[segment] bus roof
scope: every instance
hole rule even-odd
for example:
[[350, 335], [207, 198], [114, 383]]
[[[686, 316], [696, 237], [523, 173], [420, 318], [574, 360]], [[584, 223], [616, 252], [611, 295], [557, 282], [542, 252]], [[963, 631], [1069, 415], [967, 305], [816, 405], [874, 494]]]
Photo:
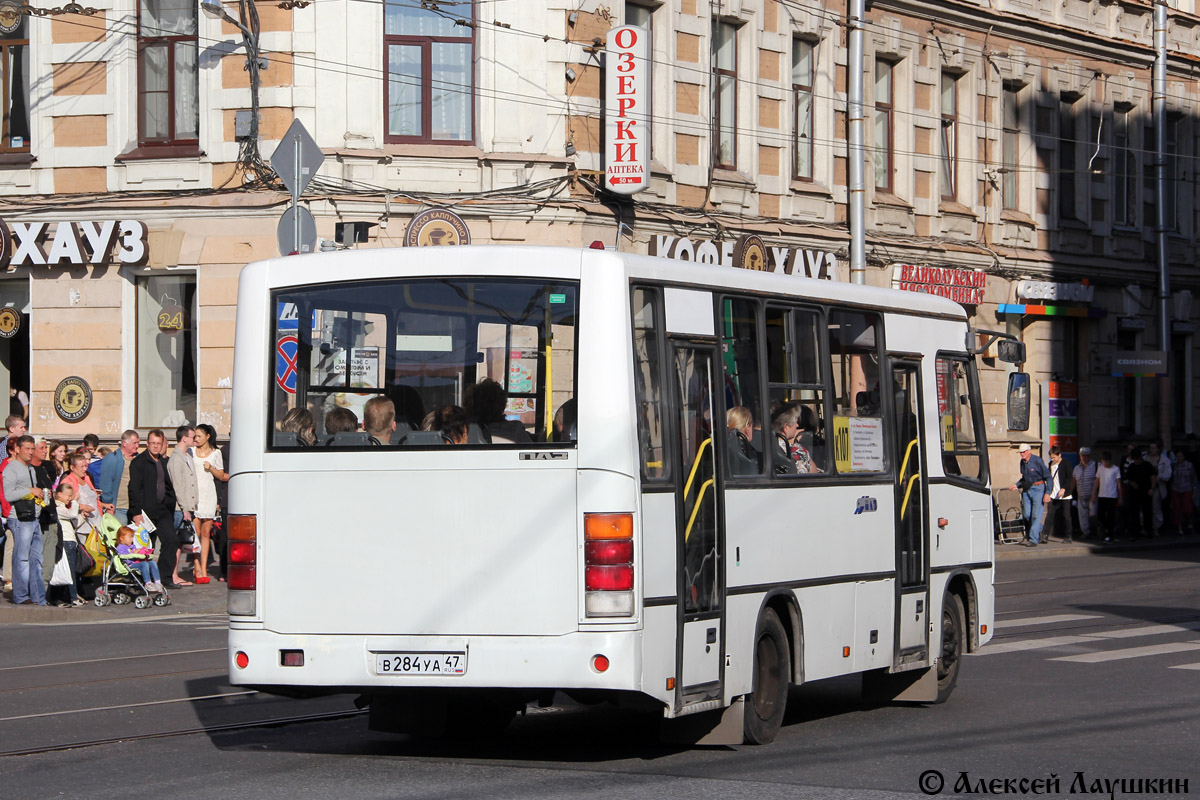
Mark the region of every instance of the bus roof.
[[399, 270], [412, 270], [419, 275], [493, 275], [578, 278], [582, 263], [592, 260], [611, 260], [621, 262], [626, 277], [682, 286], [783, 295], [820, 301], [845, 303], [966, 321], [966, 312], [960, 304], [935, 295], [789, 275], [748, 270], [608, 250], [528, 245], [457, 245], [451, 259], [441, 248], [371, 248], [277, 258], [252, 264], [247, 269], [266, 270], [268, 287], [280, 287], [396, 277]]

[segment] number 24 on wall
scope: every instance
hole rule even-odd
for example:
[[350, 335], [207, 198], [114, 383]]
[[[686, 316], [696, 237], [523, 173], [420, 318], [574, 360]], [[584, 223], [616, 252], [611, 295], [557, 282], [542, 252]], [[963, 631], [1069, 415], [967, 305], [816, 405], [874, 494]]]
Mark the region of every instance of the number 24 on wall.
[[183, 310], [172, 312], [164, 311], [158, 315], [158, 327], [162, 330], [173, 330], [177, 331], [183, 329]]

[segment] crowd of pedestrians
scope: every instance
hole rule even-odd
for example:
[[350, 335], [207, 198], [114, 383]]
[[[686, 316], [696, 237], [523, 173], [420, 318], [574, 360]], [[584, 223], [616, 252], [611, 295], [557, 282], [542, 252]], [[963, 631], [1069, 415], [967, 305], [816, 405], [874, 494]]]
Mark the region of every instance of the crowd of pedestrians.
[[1049, 465], [1032, 451], [1030, 444], [1020, 445], [1020, 480], [1009, 488], [1021, 492], [1021, 512], [1028, 531], [1022, 543], [1029, 548], [1048, 542], [1055, 533], [1066, 543], [1078, 538], [1110, 542], [1172, 535], [1187, 536], [1195, 533], [1195, 509], [1199, 501], [1200, 443], [1191, 437], [1174, 451], [1164, 448], [1161, 439], [1152, 442], [1145, 448], [1130, 443], [1117, 459], [1111, 449], [1100, 450], [1098, 463], [1090, 447], [1080, 447], [1078, 463], [1072, 466], [1057, 446], [1049, 448]]
[[[100, 525], [103, 514], [111, 514], [122, 524], [152, 528], [157, 574], [166, 590], [211, 582], [210, 567], [222, 582], [220, 566], [224, 564], [223, 517], [228, 454], [211, 425], [179, 426], [173, 447], [162, 430], [151, 430], [143, 447], [138, 431], [125, 430], [116, 449], [106, 450], [95, 434], [88, 434], [74, 450], [65, 442], [29, 437], [23, 416], [14, 414], [6, 419], [4, 436], [0, 441], [0, 514], [0, 580], [16, 605], [82, 606], [94, 592], [95, 568], [85, 545], [88, 535]], [[11, 540], [11, 555], [5, 560], [6, 541]], [[183, 544], [181, 534], [197, 543]]]

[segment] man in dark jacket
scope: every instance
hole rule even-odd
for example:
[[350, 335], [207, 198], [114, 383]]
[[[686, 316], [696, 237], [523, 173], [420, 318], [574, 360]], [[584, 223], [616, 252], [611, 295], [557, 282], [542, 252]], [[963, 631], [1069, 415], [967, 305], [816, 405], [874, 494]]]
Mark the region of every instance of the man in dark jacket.
[[[135, 457], [130, 463], [129, 489], [130, 515], [133, 522], [141, 522], [145, 515], [156, 528], [154, 536], [159, 542], [158, 566], [164, 579], [174, 575], [179, 547], [173, 522], [176, 499], [167, 466], [167, 445], [165, 436], [161, 430], [153, 430], [147, 436], [147, 450]], [[180, 584], [164, 581], [164, 586], [170, 589], [178, 588]]]

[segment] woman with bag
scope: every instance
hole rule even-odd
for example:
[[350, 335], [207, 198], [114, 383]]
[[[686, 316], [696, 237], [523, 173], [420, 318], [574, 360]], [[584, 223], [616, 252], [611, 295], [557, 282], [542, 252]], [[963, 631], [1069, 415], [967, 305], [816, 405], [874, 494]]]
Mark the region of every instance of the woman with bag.
[[[181, 557], [184, 553], [194, 553], [195, 539], [194, 524], [198, 493], [196, 471], [190, 450], [194, 443], [194, 429], [188, 425], [178, 426], [176, 433], [177, 443], [168, 457], [167, 468], [176, 495], [176, 509], [174, 513], [174, 522], [176, 530], [176, 537], [181, 547]], [[176, 560], [175, 574], [170, 578], [171, 584], [167, 588], [178, 586], [189, 586], [193, 583], [184, 579], [179, 574], [179, 567], [183, 560], [182, 557]]]
[[74, 491], [70, 484], [60, 483], [54, 493], [59, 539], [54, 569], [50, 581], [50, 594], [58, 587], [65, 587], [69, 599], [56, 603], [61, 607], [79, 607], [87, 602], [79, 597], [77, 581], [78, 554], [79, 546], [75, 531], [79, 517], [77, 504], [74, 499]]
[[211, 580], [207, 573], [207, 561], [209, 554], [213, 520], [217, 517], [217, 500], [216, 481], [228, 481], [228, 475], [223, 469], [223, 459], [217, 444], [215, 429], [206, 424], [199, 424], [194, 431], [195, 446], [192, 450], [193, 462], [196, 468], [197, 490], [197, 503], [196, 518], [199, 524], [197, 532], [200, 542], [200, 552], [195, 563], [195, 584], [208, 584]]

